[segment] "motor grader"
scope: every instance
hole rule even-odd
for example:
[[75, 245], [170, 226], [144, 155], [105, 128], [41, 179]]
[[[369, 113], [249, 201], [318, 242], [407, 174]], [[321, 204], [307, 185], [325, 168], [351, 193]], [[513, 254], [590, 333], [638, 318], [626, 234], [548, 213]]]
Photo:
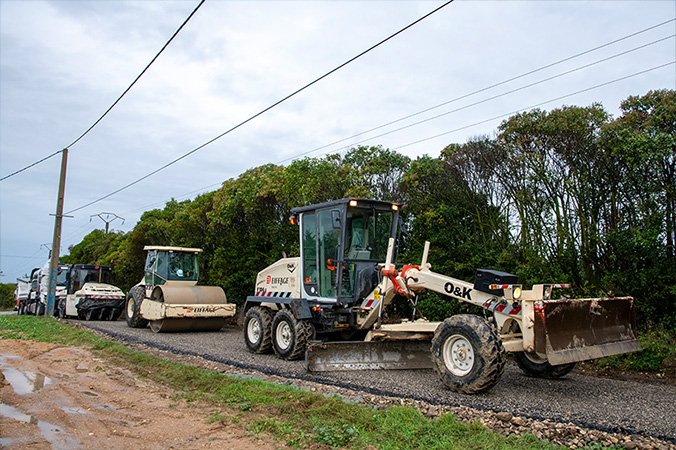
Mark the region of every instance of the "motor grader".
[[223, 289], [215, 286], [196, 286], [199, 278], [198, 254], [203, 250], [195, 248], [160, 246], [145, 246], [146, 258], [144, 277], [141, 282], [131, 288], [126, 300], [126, 320], [129, 327], [136, 328], [144, 328], [150, 325], [152, 332], [203, 331], [216, 331], [222, 328], [227, 317], [235, 315], [235, 305], [228, 303]]
[[[552, 300], [552, 290], [570, 286], [559, 284], [536, 284], [526, 291], [514, 275], [493, 270], [477, 269], [474, 284], [433, 272], [428, 262], [429, 242], [425, 243], [421, 264], [393, 265], [401, 204], [374, 200], [347, 198], [293, 209], [290, 221], [300, 228], [300, 257], [282, 259], [258, 273], [254, 295], [246, 298], [243, 333], [246, 345], [252, 353], [274, 352], [278, 357], [289, 360], [305, 358], [309, 371], [433, 368], [447, 387], [455, 391], [470, 394], [486, 391], [495, 385], [501, 377], [508, 352], [513, 353], [520, 368], [531, 377], [559, 378], [571, 372], [576, 362], [639, 350], [636, 334], [634, 306], [632, 297]], [[459, 314], [437, 323], [421, 319], [386, 325], [381, 322], [383, 310], [396, 296], [405, 297], [415, 304], [418, 295], [425, 289], [480, 307], [483, 314]]]

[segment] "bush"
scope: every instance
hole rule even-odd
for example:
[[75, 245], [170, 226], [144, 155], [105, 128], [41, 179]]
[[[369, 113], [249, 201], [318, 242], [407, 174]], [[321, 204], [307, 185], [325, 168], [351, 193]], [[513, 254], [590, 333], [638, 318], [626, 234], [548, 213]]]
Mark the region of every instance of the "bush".
[[10, 310], [14, 308], [15, 302], [13, 294], [17, 284], [11, 284], [0, 284], [0, 310]]
[[662, 330], [651, 330], [639, 335], [639, 341], [643, 350], [637, 352], [604, 358], [597, 360], [597, 364], [603, 368], [625, 370], [623, 371], [657, 372], [669, 370], [673, 370], [676, 359], [676, 333]]

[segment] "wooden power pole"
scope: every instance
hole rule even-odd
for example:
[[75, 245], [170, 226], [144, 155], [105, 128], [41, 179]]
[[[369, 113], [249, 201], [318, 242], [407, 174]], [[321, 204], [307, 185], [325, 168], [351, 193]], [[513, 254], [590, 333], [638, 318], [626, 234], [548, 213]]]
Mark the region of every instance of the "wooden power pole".
[[52, 316], [54, 311], [56, 292], [56, 284], [58, 272], [58, 264], [60, 253], [61, 235], [66, 175], [68, 149], [64, 148], [62, 152], [61, 170], [58, 191], [52, 248], [50, 263], [48, 296], [45, 311], [45, 316]]

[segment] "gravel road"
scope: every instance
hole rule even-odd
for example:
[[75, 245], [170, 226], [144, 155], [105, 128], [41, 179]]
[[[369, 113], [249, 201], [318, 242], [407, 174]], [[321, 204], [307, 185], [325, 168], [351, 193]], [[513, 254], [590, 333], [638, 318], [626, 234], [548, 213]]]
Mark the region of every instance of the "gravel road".
[[153, 334], [150, 329], [129, 329], [124, 321], [113, 322], [78, 322], [83, 325], [130, 343], [138, 343], [179, 354], [199, 356], [209, 360], [261, 372], [265, 374], [307, 380], [373, 394], [411, 398], [445, 406], [466, 406], [482, 410], [501, 411], [538, 420], [548, 419], [561, 422], [570, 422], [585, 427], [609, 432], [650, 436], [676, 443], [676, 387], [663, 384], [616, 380], [572, 374], [561, 380], [548, 380], [525, 377], [515, 364], [508, 364], [500, 382], [489, 393], [471, 396], [454, 393], [445, 388], [432, 370], [326, 372], [318, 375], [306, 372], [303, 361], [290, 362], [278, 359], [273, 355], [254, 355], [248, 352], [243, 341], [241, 328], [227, 327], [218, 332]]

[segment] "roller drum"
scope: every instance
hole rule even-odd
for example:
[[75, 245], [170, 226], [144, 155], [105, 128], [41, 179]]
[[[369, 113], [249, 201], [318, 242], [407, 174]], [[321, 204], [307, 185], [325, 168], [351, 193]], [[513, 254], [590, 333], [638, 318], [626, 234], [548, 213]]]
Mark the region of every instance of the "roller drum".
[[151, 330], [156, 333], [192, 331], [218, 331], [225, 325], [225, 318], [220, 317], [216, 318], [167, 318], [159, 320], [150, 321]]
[[163, 285], [155, 288], [153, 295], [154, 297], [159, 287], [163, 296], [160, 300], [167, 304], [223, 304], [227, 303], [226, 297], [223, 289], [217, 286], [171, 286]]

